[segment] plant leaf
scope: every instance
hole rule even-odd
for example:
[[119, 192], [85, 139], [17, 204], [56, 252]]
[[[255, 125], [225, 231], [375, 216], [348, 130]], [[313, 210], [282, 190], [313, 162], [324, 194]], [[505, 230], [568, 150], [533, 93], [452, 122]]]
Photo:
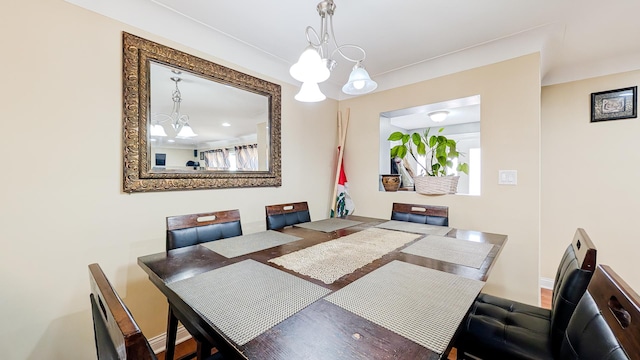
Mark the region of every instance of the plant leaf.
[[403, 135], [403, 133], [399, 132], [392, 132], [394, 133], [390, 134], [387, 140], [392, 141], [397, 141], [402, 139]]
[[410, 136], [407, 134], [403, 134], [402, 137], [402, 143], [405, 144], [409, 141]]
[[420, 142], [417, 147], [417, 153], [420, 155], [426, 155], [426, 144], [424, 142]]
[[434, 135], [429, 138], [429, 147], [432, 148], [436, 145], [437, 141], [437, 136]]
[[407, 149], [406, 146], [400, 145], [399, 144], [398, 149], [396, 156], [400, 158], [404, 158], [405, 157], [407, 153]]
[[418, 146], [422, 143], [420, 134], [414, 132], [411, 136], [413, 143], [417, 146]]
[[393, 158], [397, 157], [398, 152], [399, 148], [403, 145], [399, 145], [392, 147], [390, 150], [390, 157]]
[[466, 163], [462, 163], [457, 166], [457, 170], [464, 173], [468, 175], [469, 169], [468, 164]]

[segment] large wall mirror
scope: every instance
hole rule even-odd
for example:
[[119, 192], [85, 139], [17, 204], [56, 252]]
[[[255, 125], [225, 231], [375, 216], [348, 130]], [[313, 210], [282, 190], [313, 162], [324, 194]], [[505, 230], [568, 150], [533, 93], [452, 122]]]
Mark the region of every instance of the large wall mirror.
[[[460, 160], [468, 164], [470, 174], [458, 173], [455, 169], [455, 165], [451, 168], [447, 168], [447, 175], [460, 175], [456, 194], [481, 195], [481, 154], [480, 137], [481, 103], [480, 94], [468, 97], [455, 99], [442, 102], [426, 104], [409, 108], [392, 110], [380, 113], [380, 145], [379, 164], [380, 174], [400, 174], [401, 185], [400, 190], [407, 191], [414, 191], [414, 182], [411, 174], [421, 175], [421, 166], [416, 165], [416, 160], [421, 162], [423, 166], [427, 165], [428, 160], [425, 156], [414, 159], [410, 156], [405, 157], [406, 161], [401, 162], [390, 157], [390, 149], [400, 142], [393, 142], [388, 140], [389, 135], [397, 130], [403, 133], [423, 133], [426, 129], [430, 129], [430, 134], [437, 134], [439, 129], [443, 129], [441, 134], [457, 142], [457, 149], [462, 155]], [[379, 183], [380, 191], [384, 191], [383, 184]], [[439, 117], [433, 116], [436, 112], [444, 116]]]
[[124, 32], [123, 36], [124, 128], [124, 192], [134, 192], [268, 186], [281, 186], [280, 128], [281, 114], [281, 89], [278, 85], [144, 39]]

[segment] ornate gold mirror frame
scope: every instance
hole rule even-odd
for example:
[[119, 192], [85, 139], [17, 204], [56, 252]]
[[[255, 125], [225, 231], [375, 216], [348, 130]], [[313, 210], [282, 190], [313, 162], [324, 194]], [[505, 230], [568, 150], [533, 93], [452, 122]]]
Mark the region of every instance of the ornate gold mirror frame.
[[[123, 120], [123, 145], [124, 171], [123, 188], [125, 192], [140, 192], [224, 188], [281, 186], [281, 89], [280, 85], [269, 82], [127, 33], [123, 33], [123, 85], [124, 97]], [[150, 61], [183, 71], [188, 72], [212, 81], [264, 96], [268, 99], [269, 113], [268, 129], [270, 143], [268, 145], [268, 169], [264, 171], [218, 171], [185, 169], [184, 171], [166, 172], [154, 171], [151, 167], [151, 158], [149, 129], [150, 129]]]

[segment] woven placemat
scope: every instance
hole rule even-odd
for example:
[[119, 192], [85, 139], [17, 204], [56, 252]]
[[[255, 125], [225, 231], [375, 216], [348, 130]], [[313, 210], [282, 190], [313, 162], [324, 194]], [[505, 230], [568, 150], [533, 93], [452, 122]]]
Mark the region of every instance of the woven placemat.
[[440, 226], [425, 224], [416, 223], [401, 221], [392, 220], [376, 225], [376, 227], [388, 229], [393, 230], [409, 232], [422, 234], [445, 235], [452, 229], [449, 227]]
[[267, 330], [329, 293], [330, 290], [253, 260], [246, 260], [167, 285], [189, 305], [205, 317], [210, 323], [221, 331], [238, 345], [243, 345]]
[[316, 221], [296, 224], [295, 226], [325, 232], [332, 232], [337, 230], [346, 228], [357, 225], [362, 224], [362, 221], [357, 221], [338, 218], [332, 218]]
[[320, 280], [329, 285], [344, 275], [349, 274], [361, 267], [406, 244], [420, 237], [420, 235], [375, 228], [370, 228], [359, 232], [326, 242], [269, 260], [271, 262], [304, 275]]
[[492, 244], [476, 242], [447, 237], [433, 235], [429, 235], [413, 244], [402, 250], [402, 252], [452, 263], [476, 268], [480, 268], [489, 253], [494, 248]]
[[235, 257], [258, 251], [296, 241], [302, 238], [287, 234], [271, 230], [266, 231], [223, 239], [201, 244], [211, 250], [228, 258]]
[[328, 296], [325, 299], [347, 310], [413, 341], [441, 355], [447, 348], [455, 332], [484, 284], [483, 282], [399, 261], [392, 261]]

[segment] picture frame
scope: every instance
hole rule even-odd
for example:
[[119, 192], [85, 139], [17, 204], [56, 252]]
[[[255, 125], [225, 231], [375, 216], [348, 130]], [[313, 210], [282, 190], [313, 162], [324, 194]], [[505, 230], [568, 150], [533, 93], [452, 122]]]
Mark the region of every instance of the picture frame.
[[591, 122], [595, 122], [633, 118], [637, 118], [637, 86], [593, 93], [591, 95]]
[[204, 152], [200, 152], [200, 160], [204, 160]]

